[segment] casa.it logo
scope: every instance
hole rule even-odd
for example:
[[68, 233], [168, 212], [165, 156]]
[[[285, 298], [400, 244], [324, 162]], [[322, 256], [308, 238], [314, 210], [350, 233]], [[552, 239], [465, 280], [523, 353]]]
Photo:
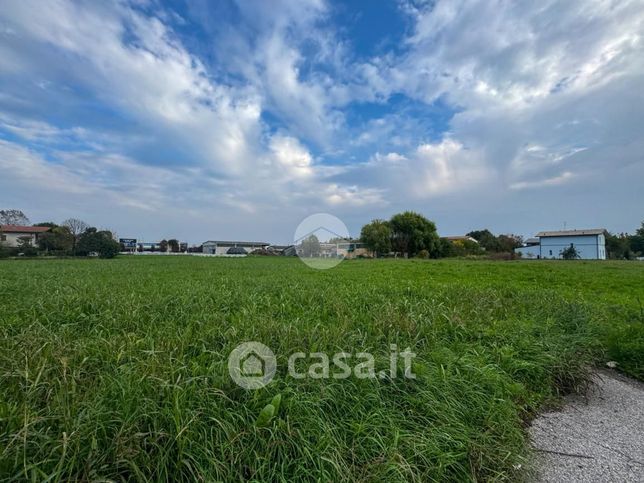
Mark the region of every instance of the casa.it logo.
[[258, 389], [263, 387], [270, 383], [276, 372], [277, 365], [274, 353], [265, 345], [259, 342], [252, 341], [243, 343], [236, 347], [231, 353], [228, 360], [228, 368], [230, 376], [236, 384], [245, 389]]

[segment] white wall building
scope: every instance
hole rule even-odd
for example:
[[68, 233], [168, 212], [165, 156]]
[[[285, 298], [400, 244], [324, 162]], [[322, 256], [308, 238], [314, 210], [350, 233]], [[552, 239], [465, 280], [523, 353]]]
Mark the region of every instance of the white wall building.
[[224, 255], [228, 254], [241, 255], [250, 253], [257, 249], [266, 249], [271, 244], [263, 242], [229, 241], [207, 241], [203, 243], [203, 253], [207, 254]]
[[537, 234], [538, 244], [531, 243], [519, 248], [515, 249], [515, 252], [521, 253], [523, 258], [557, 259], [562, 258], [562, 252], [569, 247], [574, 247], [581, 259], [597, 259], [606, 260], [605, 234], [606, 229], [588, 229], [583, 230], [544, 231]]
[[14, 225], [0, 225], [0, 242], [5, 246], [14, 248], [19, 246], [21, 240], [27, 241], [32, 246], [36, 246], [39, 235], [50, 230], [51, 229], [48, 227], [22, 226]]

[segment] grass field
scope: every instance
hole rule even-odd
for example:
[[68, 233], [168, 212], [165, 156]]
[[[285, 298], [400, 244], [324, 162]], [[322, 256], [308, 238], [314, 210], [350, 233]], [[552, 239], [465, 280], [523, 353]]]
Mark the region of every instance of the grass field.
[[[589, 365], [615, 360], [623, 371], [644, 379], [644, 264], [632, 262], [518, 262], [382, 260], [347, 261], [331, 271], [313, 271], [296, 259], [270, 258], [123, 257], [113, 260], [17, 260], [0, 262], [0, 479], [62, 480], [353, 481], [504, 480], [517, 478], [517, 467], [529, 457], [523, 428], [538, 409], [555, 401], [560, 393], [583, 387]], [[417, 379], [292, 379], [285, 370], [291, 352], [372, 352], [378, 368], [387, 366], [390, 342], [418, 353], [413, 366]], [[240, 389], [229, 377], [226, 358], [237, 344], [251, 340], [263, 342], [278, 355], [278, 372], [272, 383], [256, 392]], [[277, 393], [283, 395], [280, 410], [264, 428], [254, 424], [261, 410]]]

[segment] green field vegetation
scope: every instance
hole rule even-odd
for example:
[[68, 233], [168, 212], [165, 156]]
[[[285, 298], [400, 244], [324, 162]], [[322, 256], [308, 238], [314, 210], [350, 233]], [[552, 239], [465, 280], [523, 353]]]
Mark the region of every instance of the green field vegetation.
[[[316, 271], [291, 258], [121, 257], [113, 260], [16, 260], [0, 262], [0, 479], [188, 481], [368, 481], [505, 480], [518, 478], [517, 467], [529, 458], [524, 427], [537, 410], [553, 403], [565, 392], [585, 387], [588, 366], [614, 360], [627, 373], [643, 379], [644, 337], [644, 264], [632, 262], [348, 260], [332, 270]], [[414, 350], [416, 379], [295, 380], [287, 376], [286, 360], [293, 351], [372, 352], [378, 369], [387, 367], [390, 342]], [[271, 384], [255, 392], [237, 388], [228, 375], [227, 357], [235, 345], [248, 340], [262, 341], [278, 355], [278, 374]], [[278, 393], [282, 396], [279, 411], [259, 428], [255, 423], [262, 410]]]

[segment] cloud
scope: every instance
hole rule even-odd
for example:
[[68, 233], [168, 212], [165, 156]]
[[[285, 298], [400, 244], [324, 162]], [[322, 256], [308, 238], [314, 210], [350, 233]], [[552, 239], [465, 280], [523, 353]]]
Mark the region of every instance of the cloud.
[[574, 174], [568, 171], [564, 171], [559, 175], [549, 178], [540, 180], [530, 181], [515, 182], [510, 185], [510, 189], [517, 190], [561, 185], [565, 183], [575, 176]]
[[[214, 223], [244, 232], [242, 219], [251, 227], [268, 226], [272, 216], [294, 219], [309, 211], [329, 210], [359, 219], [385, 216], [385, 210], [414, 208], [441, 213], [449, 231], [458, 232], [455, 214], [488, 225], [514, 222], [523, 226], [543, 224], [549, 214], [535, 211], [533, 201], [546, 191], [552, 205], [565, 204], [581, 220], [602, 214], [621, 224], [632, 215], [615, 207], [640, 205], [639, 182], [644, 169], [641, 85], [644, 81], [644, 12], [639, 1], [549, 1], [537, 3], [470, 1], [400, 2], [408, 27], [397, 40], [370, 51], [358, 51], [351, 30], [338, 19], [352, 8], [321, 0], [261, 2], [190, 2], [185, 7], [142, 2], [112, 3], [8, 1], [0, 13], [0, 133], [4, 188], [33, 206], [48, 205], [47, 196], [55, 197], [62, 207], [97, 196], [126, 211], [130, 227], [143, 211], [158, 226], [169, 216], [177, 226]], [[602, 208], [591, 213], [568, 198], [583, 192], [602, 199]], [[87, 205], [104, 214], [94, 202]]]

